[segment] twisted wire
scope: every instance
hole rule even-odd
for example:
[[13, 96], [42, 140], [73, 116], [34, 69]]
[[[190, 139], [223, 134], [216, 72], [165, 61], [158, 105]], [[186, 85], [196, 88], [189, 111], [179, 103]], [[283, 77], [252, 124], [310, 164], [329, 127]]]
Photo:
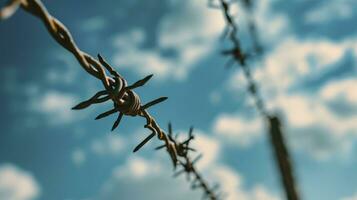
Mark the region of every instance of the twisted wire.
[[[219, 186], [217, 183], [215, 186], [211, 187], [199, 172], [195, 164], [202, 158], [202, 154], [199, 154], [195, 159], [191, 160], [189, 153], [191, 151], [195, 152], [196, 150], [190, 146], [190, 142], [194, 139], [193, 131], [193, 127], [191, 127], [188, 133], [188, 138], [181, 143], [177, 138], [178, 134], [174, 139], [173, 134], [171, 123], [169, 123], [168, 128], [168, 137], [175, 147], [177, 151], [177, 155], [180, 157], [179, 164], [182, 169], [174, 173], [174, 177], [178, 177], [182, 174], [186, 174], [187, 181], [191, 181], [191, 189], [195, 189], [200, 188], [203, 190], [203, 194], [202, 198], [204, 199], [217, 200], [225, 198], [225, 193], [221, 192], [217, 192]], [[156, 151], [161, 149], [164, 148], [164, 145], [156, 147]], [[192, 182], [191, 180], [191, 176], [193, 176]]]
[[[203, 189], [206, 197], [212, 200], [217, 200], [218, 198], [201, 176], [195, 167], [193, 167], [193, 163], [186, 153], [182, 152], [182, 145], [179, 145], [178, 142], [168, 136], [160, 127], [153, 117], [149, 113], [147, 109], [152, 106], [166, 100], [168, 97], [161, 97], [143, 105], [142, 104], [139, 96], [132, 90], [138, 87], [144, 86], [146, 82], [150, 80], [153, 75], [150, 75], [140, 80], [129, 86], [124, 78], [98, 54], [98, 60], [88, 54], [80, 50], [74, 41], [68, 29], [57, 19], [50, 14], [40, 0], [10, 0], [0, 11], [0, 20], [8, 18], [20, 7], [26, 11], [40, 19], [44, 24], [50, 34], [62, 47], [71, 52], [85, 71], [101, 81], [105, 89], [98, 92], [90, 98], [76, 105], [71, 109], [78, 110], [84, 109], [92, 105], [102, 103], [111, 100], [113, 103], [113, 108], [97, 116], [96, 119], [100, 119], [116, 113], [118, 113], [118, 117], [114, 123], [112, 129], [113, 130], [118, 126], [123, 116], [127, 115], [132, 116], [139, 116], [146, 119], [146, 123], [143, 127], [153, 132], [134, 148], [134, 153], [140, 149], [156, 135], [158, 139], [164, 142], [163, 146], [169, 155], [175, 169], [178, 164], [184, 167], [184, 168], [191, 164], [190, 173], [195, 174], [199, 187]], [[105, 74], [107, 70], [110, 75]]]
[[[243, 72], [245, 78], [247, 82], [247, 90], [255, 102], [255, 107], [263, 118], [269, 125], [269, 133], [272, 146], [274, 150], [277, 165], [280, 171], [282, 184], [284, 187], [287, 199], [292, 200], [296, 200], [300, 199], [296, 186], [296, 182], [293, 173], [293, 168], [288, 150], [285, 141], [281, 126], [281, 120], [277, 117], [267, 111], [265, 104], [259, 93], [257, 84], [253, 78], [249, 67], [247, 63], [248, 58], [252, 58], [253, 54], [262, 54], [262, 49], [260, 44], [259, 44], [254, 20], [252, 14], [249, 18], [249, 32], [253, 42], [254, 52], [252, 53], [243, 51], [238, 36], [238, 27], [234, 20], [234, 19], [230, 12], [231, 4], [238, 1], [233, 0], [229, 1], [225, 0], [217, 0], [220, 5], [214, 5], [213, 1], [209, 0], [210, 6], [221, 10], [226, 22], [226, 29], [225, 33], [233, 45], [233, 49], [224, 50], [221, 54], [231, 57], [231, 60], [238, 63]], [[248, 13], [252, 13], [252, 0], [242, 0], [245, 7]]]

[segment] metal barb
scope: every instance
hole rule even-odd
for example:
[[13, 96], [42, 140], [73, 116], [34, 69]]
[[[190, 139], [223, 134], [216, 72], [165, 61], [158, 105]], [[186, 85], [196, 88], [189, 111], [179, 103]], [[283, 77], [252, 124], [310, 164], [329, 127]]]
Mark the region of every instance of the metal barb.
[[141, 149], [145, 144], [155, 136], [155, 133], [151, 133], [150, 135], [146, 137], [143, 141], [136, 146], [133, 151], [134, 153]]
[[[224, 198], [219, 198], [218, 194], [219, 192], [217, 186], [211, 187], [209, 186], [202, 176], [197, 170], [195, 165], [204, 155], [200, 154], [194, 159], [192, 161], [189, 155], [188, 150], [195, 150], [189, 146], [189, 141], [194, 139], [193, 131], [193, 127], [190, 127], [188, 134], [188, 138], [183, 142], [178, 141], [177, 138], [172, 138], [172, 126], [170, 122], [168, 125], [168, 129], [170, 140], [175, 146], [177, 151], [178, 158], [178, 163], [181, 169], [173, 173], [173, 177], [177, 177], [181, 175], [186, 174], [187, 181], [191, 182], [191, 189], [201, 188], [206, 199], [214, 200], [222, 199]], [[156, 147], [157, 150], [161, 149], [165, 146], [163, 145]], [[191, 177], [194, 179], [191, 181]]]
[[141, 107], [141, 109], [146, 109], [154, 105], [162, 102], [168, 99], [168, 97], [161, 97], [159, 98], [154, 100], [150, 102], [149, 102]]
[[149, 75], [142, 79], [136, 82], [130, 86], [129, 86], [125, 89], [129, 90], [139, 87], [140, 87], [146, 84], [146, 82], [147, 82], [152, 78], [153, 74], [152, 74], [150, 75]]
[[114, 123], [112, 127], [111, 131], [115, 130], [119, 124], [123, 116], [123, 113], [119, 113], [119, 114], [116, 121]]
[[113, 114], [117, 112], [119, 110], [116, 108], [114, 108], [110, 110], [103, 113], [102, 113], [95, 118], [95, 120], [98, 120]]

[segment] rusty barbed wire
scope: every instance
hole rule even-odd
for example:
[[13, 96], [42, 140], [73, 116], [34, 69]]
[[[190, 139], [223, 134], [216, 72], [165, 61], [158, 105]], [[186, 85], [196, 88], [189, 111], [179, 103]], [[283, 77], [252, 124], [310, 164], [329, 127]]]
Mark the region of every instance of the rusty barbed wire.
[[[196, 161], [192, 161], [188, 156], [188, 151], [193, 149], [189, 148], [189, 143], [193, 138], [189, 138], [186, 142], [180, 143], [164, 132], [146, 109], [167, 99], [167, 97], [161, 97], [143, 105], [141, 103], [140, 97], [132, 90], [134, 89], [143, 86], [151, 79], [153, 75], [149, 75], [133, 84], [128, 86], [126, 81], [102, 56], [98, 54], [98, 60], [88, 54], [80, 50], [74, 41], [68, 29], [57, 19], [50, 14], [40, 0], [10, 0], [0, 11], [0, 20], [11, 17], [16, 11], [20, 7], [41, 20], [53, 38], [64, 48], [73, 54], [79, 63], [86, 72], [100, 80], [104, 86], [104, 90], [99, 91], [95, 95], [73, 107], [72, 109], [77, 110], [84, 109], [92, 105], [106, 102], [110, 100], [113, 102], [113, 108], [97, 116], [96, 120], [106, 117], [113, 114], [118, 113], [118, 116], [113, 125], [112, 130], [118, 127], [123, 116], [139, 116], [145, 118], [147, 123], [143, 127], [153, 132], [148, 136], [134, 148], [133, 152], [140, 150], [143, 146], [155, 136], [164, 143], [160, 148], [165, 148], [170, 157], [175, 171], [178, 164], [182, 166], [186, 171], [195, 175], [195, 181], [200, 185], [194, 185], [203, 189], [206, 197], [212, 200], [219, 199], [214, 192], [203, 179], [196, 169], [193, 165]], [[105, 73], [109, 71], [110, 77]], [[191, 129], [190, 134], [193, 134]]]
[[[215, 200], [224, 199], [225, 194], [221, 192], [216, 192], [220, 186], [217, 184], [211, 188], [198, 171], [195, 165], [202, 157], [202, 153], [192, 160], [189, 155], [190, 150], [191, 151], [195, 152], [196, 150], [190, 146], [190, 142], [195, 138], [193, 134], [193, 127], [190, 127], [188, 134], [188, 138], [183, 141], [182, 142], [178, 141], [178, 134], [174, 138], [173, 135], [172, 126], [170, 122], [168, 125], [168, 136], [169, 140], [173, 143], [177, 151], [177, 155], [182, 159], [179, 159], [179, 163], [182, 169], [174, 173], [174, 177], [178, 177], [182, 174], [186, 174], [187, 181], [191, 182], [191, 189], [195, 189], [200, 188], [204, 191], [203, 199], [208, 199]], [[165, 145], [162, 145], [155, 148], [157, 151], [165, 147]], [[191, 180], [191, 176], [193, 176], [193, 180]]]
[[[300, 199], [296, 186], [296, 182], [293, 175], [293, 168], [288, 149], [285, 142], [284, 136], [281, 130], [281, 120], [276, 116], [268, 112], [264, 102], [260, 95], [257, 84], [253, 78], [252, 74], [247, 62], [253, 55], [262, 53], [263, 49], [259, 42], [252, 12], [253, 6], [253, 0], [241, 0], [249, 15], [248, 25], [249, 33], [251, 37], [253, 45], [253, 52], [247, 52], [242, 49], [240, 41], [238, 37], [238, 26], [235, 22], [233, 17], [230, 12], [231, 4], [239, 2], [236, 0], [229, 1], [225, 0], [209, 0], [208, 2], [210, 7], [221, 10], [227, 25], [225, 26], [224, 37], [227, 36], [233, 45], [232, 49], [224, 50], [223, 49], [222, 54], [231, 58], [228, 64], [234, 64], [231, 62], [237, 62], [242, 70], [247, 83], [247, 88], [248, 92], [254, 100], [256, 108], [260, 114], [270, 127], [269, 132], [272, 146], [274, 150], [275, 156], [280, 173], [286, 196], [288, 200], [296, 200]], [[218, 5], [214, 3], [218, 1]]]

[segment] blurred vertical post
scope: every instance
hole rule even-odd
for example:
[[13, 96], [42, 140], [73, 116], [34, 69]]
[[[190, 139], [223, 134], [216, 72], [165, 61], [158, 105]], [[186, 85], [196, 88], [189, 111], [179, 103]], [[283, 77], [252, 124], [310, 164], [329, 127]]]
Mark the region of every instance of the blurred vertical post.
[[298, 200], [300, 199], [298, 193], [295, 182], [293, 171], [293, 166], [292, 166], [288, 149], [286, 146], [284, 137], [282, 131], [281, 123], [280, 119], [276, 116], [272, 116], [268, 117], [269, 127], [270, 125], [269, 133], [271, 141], [271, 143], [274, 149], [275, 157], [278, 166], [281, 174], [281, 179], [285, 189], [285, 193], [288, 200]]

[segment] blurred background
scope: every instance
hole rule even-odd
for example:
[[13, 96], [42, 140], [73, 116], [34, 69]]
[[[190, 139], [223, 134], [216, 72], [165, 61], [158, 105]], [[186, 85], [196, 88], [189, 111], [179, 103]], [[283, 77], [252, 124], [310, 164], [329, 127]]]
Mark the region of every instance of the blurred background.
[[[193, 144], [204, 156], [197, 166], [210, 183], [218, 183], [231, 200], [270, 200], [285, 199], [267, 133], [267, 127], [257, 113], [245, 88], [246, 82], [238, 67], [224, 68], [227, 59], [219, 53], [230, 44], [220, 40], [224, 29], [224, 19], [220, 10], [209, 8], [206, 0], [162, 0], [142, 1], [136, 0], [70, 1], [43, 0], [48, 10], [68, 27], [80, 48], [94, 56], [99, 52], [131, 83], [153, 72], [154, 77], [146, 86], [136, 90], [144, 103], [163, 95], [170, 97], [167, 101], [149, 110], [164, 129], [170, 120], [176, 133], [186, 133], [192, 124], [195, 128], [196, 139]], [[82, 69], [73, 56], [56, 43], [39, 20], [20, 9], [14, 16], [0, 23], [0, 110], [0, 199], [11, 200], [143, 199], [170, 199], [177, 200], [201, 198], [201, 191], [191, 191], [184, 177], [173, 179], [171, 162], [165, 152], [152, 151], [160, 143], [155, 139], [134, 155], [132, 149], [150, 133], [142, 127], [146, 122], [140, 118], [124, 117], [120, 125], [113, 133], [109, 131], [116, 116], [94, 121], [95, 117], [112, 106], [111, 104], [93, 106], [85, 111], [71, 111], [72, 107], [91, 96], [102, 87], [99, 81], [90, 76]], [[296, 0], [292, 1], [274, 0], [256, 0], [254, 13], [257, 23], [258, 33], [265, 50], [264, 57], [260, 60], [250, 64], [267, 106], [282, 117], [286, 136], [295, 168], [295, 172], [302, 200], [357, 200], [357, 160], [356, 156], [357, 120], [357, 25], [357, 4], [355, 0]], [[247, 32], [247, 16], [240, 3], [233, 6], [231, 11], [236, 17], [244, 49], [249, 49], [250, 41]]]

